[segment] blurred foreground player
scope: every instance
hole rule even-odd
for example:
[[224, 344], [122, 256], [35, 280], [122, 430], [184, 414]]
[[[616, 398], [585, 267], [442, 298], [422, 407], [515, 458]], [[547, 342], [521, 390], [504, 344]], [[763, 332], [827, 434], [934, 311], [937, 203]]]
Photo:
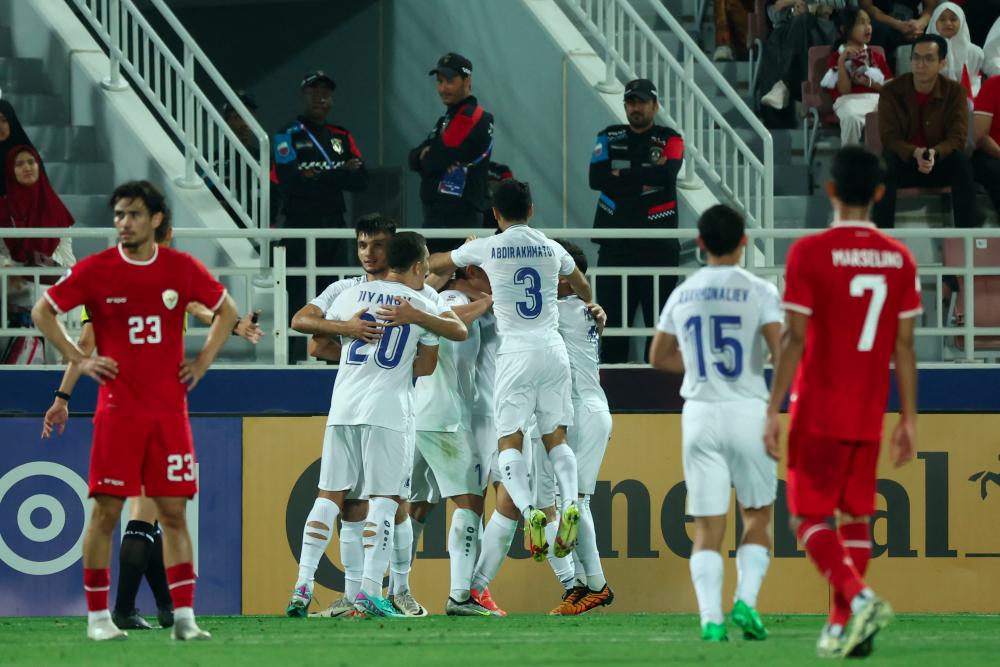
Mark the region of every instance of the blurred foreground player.
[[[835, 591], [832, 612], [816, 648], [821, 657], [867, 655], [874, 635], [892, 620], [892, 608], [865, 584], [864, 578], [871, 552], [870, 517], [875, 508], [876, 473], [888, 387], [889, 361], [895, 362], [901, 417], [891, 437], [890, 458], [897, 467], [913, 459], [916, 448], [916, 367], [914, 347], [915, 319], [922, 311], [915, 259], [903, 244], [881, 233], [869, 219], [870, 209], [884, 194], [885, 167], [880, 158], [863, 147], [846, 147], [836, 154], [827, 193], [835, 212], [832, 228], [796, 242], [789, 251], [786, 273], [786, 328], [777, 360], [764, 437], [770, 455], [780, 457], [780, 408], [791, 385], [787, 492], [793, 527], [806, 551]], [[836, 531], [827, 521], [839, 513]]]
[[769, 564], [771, 514], [777, 487], [777, 465], [764, 449], [761, 434], [765, 420], [768, 392], [763, 373], [765, 342], [773, 354], [778, 350], [781, 333], [782, 309], [776, 287], [739, 267], [747, 241], [742, 214], [720, 204], [707, 210], [698, 221], [699, 244], [708, 256], [707, 265], [685, 280], [670, 296], [662, 312], [650, 353], [651, 365], [660, 370], [684, 373], [682, 431], [683, 468], [688, 491], [688, 513], [695, 517], [696, 531], [689, 565], [701, 616], [702, 640], [723, 641], [728, 639], [722, 610], [723, 560], [721, 550], [730, 502], [730, 487], [734, 488], [744, 527], [736, 555], [738, 579], [731, 619], [749, 639], [764, 640], [768, 634], [756, 610], [757, 597]]
[[[38, 328], [80, 372], [101, 384], [94, 422], [94, 440], [91, 454], [89, 489], [95, 503], [83, 544], [84, 584], [88, 606], [88, 637], [95, 640], [122, 639], [128, 635], [113, 624], [108, 607], [111, 541], [126, 497], [138, 496], [143, 489], [154, 500], [163, 534], [166, 575], [176, 611], [172, 637], [179, 640], [207, 639], [211, 636], [196, 626], [193, 611], [195, 581], [192, 548], [185, 517], [186, 501], [197, 492], [194, 451], [187, 411], [186, 393], [197, 385], [238, 321], [237, 309], [221, 283], [214, 279], [199, 261], [184, 253], [157, 246], [153, 238], [167, 211], [163, 195], [147, 181], [119, 185], [111, 197], [119, 245], [82, 260], [33, 307], [32, 315]], [[217, 314], [201, 351], [194, 360], [184, 360], [183, 325], [186, 305], [193, 300], [206, 305]], [[98, 356], [88, 357], [69, 339], [57, 316], [83, 304], [92, 317]]]

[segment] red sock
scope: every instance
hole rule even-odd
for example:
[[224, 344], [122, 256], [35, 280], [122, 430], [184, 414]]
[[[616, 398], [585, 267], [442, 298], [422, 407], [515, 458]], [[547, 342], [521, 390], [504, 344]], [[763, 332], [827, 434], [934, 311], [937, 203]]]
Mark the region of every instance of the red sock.
[[179, 564], [166, 568], [166, 575], [175, 609], [186, 607], [193, 607], [196, 575], [191, 562]]
[[[859, 575], [863, 578], [866, 573], [871, 554], [871, 531], [869, 522], [857, 522], [841, 525], [838, 531], [841, 542]], [[845, 625], [851, 616], [850, 601], [844, 599], [839, 593], [833, 592], [833, 604], [829, 618], [831, 624]]]
[[84, 568], [83, 572], [84, 588], [87, 601], [87, 607], [90, 612], [107, 610], [110, 585], [110, 568], [94, 569], [90, 569]]
[[866, 587], [851, 561], [838, 536], [829, 525], [823, 521], [814, 519], [804, 519], [799, 527], [798, 538], [815, 564], [837, 593], [844, 599], [850, 601]]

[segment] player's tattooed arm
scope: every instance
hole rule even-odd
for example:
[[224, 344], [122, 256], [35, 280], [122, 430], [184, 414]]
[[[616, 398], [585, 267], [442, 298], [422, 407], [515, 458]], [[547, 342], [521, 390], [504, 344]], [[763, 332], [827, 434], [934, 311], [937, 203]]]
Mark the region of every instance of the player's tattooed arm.
[[681, 374], [685, 372], [682, 356], [677, 339], [674, 335], [658, 330], [650, 347], [649, 360], [653, 368], [661, 371]]
[[787, 310], [785, 327], [781, 340], [779, 352], [774, 361], [775, 365], [764, 433], [764, 443], [769, 455], [776, 460], [780, 459], [780, 437], [781, 433], [780, 416], [781, 407], [790, 388], [797, 368], [804, 352], [808, 318], [805, 314], [792, 310]]
[[[53, 399], [53, 403], [44, 415], [43, 424], [42, 439], [50, 437], [54, 428], [60, 436], [64, 432], [66, 423], [69, 417], [68, 408], [68, 400], [57, 396]], [[96, 347], [93, 329], [93, 325], [88, 321], [83, 324], [80, 337], [77, 344], [85, 356], [91, 356]], [[62, 394], [71, 395], [80, 376], [78, 368], [73, 365], [68, 365], [66, 369], [58, 390]]]
[[438, 345], [426, 345], [422, 343], [418, 343], [417, 350], [417, 355], [413, 363], [413, 377], [415, 378], [432, 375], [436, 367], [438, 358]]
[[890, 443], [890, 456], [895, 466], [899, 467], [913, 459], [917, 448], [916, 420], [917, 416], [917, 379], [916, 356], [914, 348], [914, 332], [916, 324], [916, 317], [900, 319], [894, 351], [894, 359], [900, 405], [900, 419], [893, 432]]
[[590, 303], [593, 298], [591, 287], [585, 275], [578, 268], [574, 268], [574, 272], [566, 277], [570, 285], [576, 295], [586, 303]]
[[207, 371], [228, 338], [239, 317], [234, 300], [226, 294], [209, 329], [208, 335], [201, 351], [194, 359], [182, 361], [178, 375], [179, 381], [187, 386], [188, 391], [193, 390]]
[[118, 365], [116, 361], [108, 357], [99, 356], [89, 357], [69, 338], [67, 332], [58, 318], [55, 309], [43, 296], [35, 305], [32, 310], [32, 317], [35, 324], [40, 330], [46, 339], [56, 347], [68, 363], [74, 365], [79, 375], [86, 375], [103, 385], [105, 378], [113, 379], [117, 375]]
[[434, 334], [453, 341], [464, 341], [468, 336], [468, 330], [465, 323], [451, 309], [436, 316], [413, 306], [407, 299], [398, 299], [395, 306], [381, 306], [376, 313], [378, 319], [385, 322], [387, 326], [399, 326], [409, 324], [415, 324]]
[[301, 333], [330, 337], [345, 336], [369, 342], [373, 342], [380, 339], [384, 325], [369, 319], [363, 319], [362, 315], [367, 312], [367, 308], [363, 308], [356, 312], [349, 321], [327, 320], [320, 308], [312, 304], [307, 304], [294, 315], [291, 322], [291, 328]]

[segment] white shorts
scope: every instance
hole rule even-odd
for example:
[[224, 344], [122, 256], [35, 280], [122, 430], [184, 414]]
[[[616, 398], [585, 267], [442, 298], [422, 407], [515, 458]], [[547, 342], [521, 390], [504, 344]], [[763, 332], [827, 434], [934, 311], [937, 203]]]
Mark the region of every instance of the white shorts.
[[519, 431], [526, 434], [532, 415], [537, 416], [538, 428], [543, 435], [550, 434], [560, 426], [567, 426], [573, 423], [572, 384], [568, 357], [564, 344], [540, 349], [498, 354], [496, 362], [495, 414], [498, 439]]
[[442, 499], [466, 494], [483, 495], [484, 484], [488, 471], [483, 469], [475, 442], [470, 431], [461, 428], [454, 432], [442, 432], [418, 431], [416, 435], [417, 450], [433, 474]]
[[424, 502], [435, 504], [440, 502], [441, 496], [434, 473], [420, 452], [419, 447], [414, 450], [412, 471], [410, 477], [411, 485], [408, 500], [412, 502]]
[[478, 415], [473, 415], [471, 421], [473, 438], [478, 452], [479, 460], [483, 466], [483, 470], [489, 473], [483, 475], [483, 489], [487, 486], [490, 479], [495, 482], [499, 480], [498, 453], [498, 441], [494, 419], [488, 416]]
[[612, 417], [607, 409], [593, 411], [585, 405], [574, 405], [574, 424], [567, 429], [567, 443], [573, 449], [577, 460], [579, 494], [590, 495], [594, 493], [599, 472], [612, 432]]
[[556, 506], [558, 489], [553, 469], [543, 442], [540, 438], [536, 437], [525, 443], [523, 453], [531, 463], [530, 483], [534, 498], [534, 507], [541, 509]]
[[737, 500], [745, 508], [761, 508], [775, 503], [777, 488], [777, 462], [766, 454], [763, 439], [767, 404], [757, 398], [738, 401], [717, 402], [685, 401], [682, 415], [683, 463], [687, 492], [687, 513], [693, 516], [720, 516], [728, 513], [730, 502], [730, 487], [735, 488]]
[[318, 488], [325, 491], [348, 491], [352, 497], [385, 496], [397, 496], [403, 488], [407, 488], [411, 463], [404, 433], [381, 427], [369, 425], [328, 425], [324, 437]]

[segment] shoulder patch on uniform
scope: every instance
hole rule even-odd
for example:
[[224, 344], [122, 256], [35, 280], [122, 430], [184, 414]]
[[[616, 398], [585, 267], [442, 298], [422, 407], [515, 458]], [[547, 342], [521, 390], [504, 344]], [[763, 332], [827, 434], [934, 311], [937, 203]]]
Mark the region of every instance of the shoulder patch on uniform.
[[286, 164], [296, 161], [297, 155], [290, 134], [277, 134], [274, 138], [274, 159], [277, 164]]

